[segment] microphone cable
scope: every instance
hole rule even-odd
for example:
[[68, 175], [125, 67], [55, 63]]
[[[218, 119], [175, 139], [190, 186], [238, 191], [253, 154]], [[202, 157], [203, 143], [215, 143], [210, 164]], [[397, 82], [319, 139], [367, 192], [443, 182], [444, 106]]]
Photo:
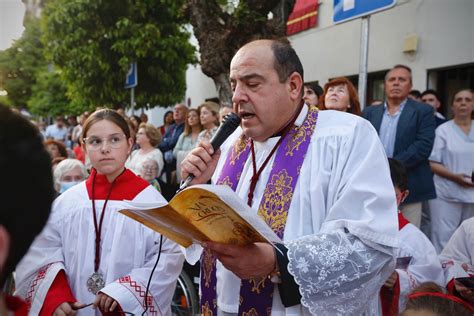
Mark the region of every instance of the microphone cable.
[[145, 303], [145, 308], [142, 314], [142, 316], [144, 316], [146, 313], [148, 309], [148, 297], [149, 289], [151, 282], [152, 277], [157, 266], [161, 255], [163, 239], [163, 235], [160, 234], [160, 241], [159, 246], [157, 259], [153, 268], [150, 274], [147, 284], [145, 294], [145, 299], [144, 297]]

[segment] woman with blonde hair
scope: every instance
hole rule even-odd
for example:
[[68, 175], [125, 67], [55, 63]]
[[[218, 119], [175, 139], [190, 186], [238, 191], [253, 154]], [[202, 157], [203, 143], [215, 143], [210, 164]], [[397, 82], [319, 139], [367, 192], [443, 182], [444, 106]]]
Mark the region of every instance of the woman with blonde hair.
[[141, 123], [139, 127], [138, 131], [136, 135], [136, 143], [140, 148], [132, 152], [129, 158], [126, 163], [126, 167], [137, 175], [141, 176], [141, 169], [144, 161], [148, 159], [152, 159], [156, 161], [158, 166], [158, 174], [161, 174], [164, 165], [163, 156], [160, 150], [155, 147], [160, 143], [162, 138], [161, 134], [157, 128], [150, 124]]

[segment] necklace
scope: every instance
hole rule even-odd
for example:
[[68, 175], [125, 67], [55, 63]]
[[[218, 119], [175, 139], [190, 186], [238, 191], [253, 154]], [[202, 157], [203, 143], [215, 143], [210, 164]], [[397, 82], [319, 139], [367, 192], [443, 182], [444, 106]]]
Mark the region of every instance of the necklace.
[[88, 291], [96, 295], [105, 285], [103, 274], [99, 272], [100, 260], [100, 251], [101, 233], [104, 216], [107, 203], [108, 202], [114, 185], [117, 178], [115, 178], [111, 185], [109, 190], [101, 212], [100, 217], [99, 224], [97, 224], [97, 218], [95, 204], [95, 187], [96, 173], [94, 173], [92, 184], [92, 205], [93, 215], [95, 234], [95, 247], [94, 268], [94, 272], [87, 280], [87, 287]]
[[280, 138], [262, 164], [259, 169], [257, 169], [256, 162], [254, 143], [252, 139], [250, 139], [252, 164], [253, 170], [253, 175], [250, 182], [250, 186], [248, 194], [248, 200], [247, 204], [252, 207], [252, 202], [256, 185], [261, 174], [268, 162], [293, 126], [301, 110], [304, 103], [301, 103], [291, 119], [276, 133], [280, 135]]

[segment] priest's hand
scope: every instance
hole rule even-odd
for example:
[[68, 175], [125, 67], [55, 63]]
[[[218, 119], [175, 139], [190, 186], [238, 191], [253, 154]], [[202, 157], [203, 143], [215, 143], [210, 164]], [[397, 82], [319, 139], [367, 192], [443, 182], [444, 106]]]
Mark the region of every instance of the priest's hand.
[[265, 243], [256, 243], [246, 246], [238, 246], [212, 242], [206, 242], [204, 246], [212, 251], [212, 252], [226, 268], [242, 279], [248, 279], [265, 277], [271, 274], [275, 270], [276, 264], [276, 256], [272, 245]]
[[114, 311], [117, 307], [118, 306], [118, 302], [111, 297], [101, 292], [97, 293], [97, 294], [93, 304], [93, 308], [99, 308], [99, 310], [103, 313], [110, 312]]
[[389, 278], [386, 280], [384, 286], [388, 288], [393, 288], [398, 278], [398, 273], [395, 271], [393, 271]]
[[55, 316], [70, 316], [75, 315], [77, 314], [77, 310], [83, 307], [85, 305], [78, 302], [71, 303], [67, 302], [63, 302], [65, 303], [60, 304], [53, 313], [52, 315]]
[[182, 179], [186, 179], [190, 174], [194, 175], [194, 178], [191, 184], [196, 184], [205, 183], [210, 180], [213, 174], [220, 156], [220, 150], [214, 151], [211, 144], [208, 142], [202, 142], [194, 149], [189, 153], [181, 163], [181, 175]]

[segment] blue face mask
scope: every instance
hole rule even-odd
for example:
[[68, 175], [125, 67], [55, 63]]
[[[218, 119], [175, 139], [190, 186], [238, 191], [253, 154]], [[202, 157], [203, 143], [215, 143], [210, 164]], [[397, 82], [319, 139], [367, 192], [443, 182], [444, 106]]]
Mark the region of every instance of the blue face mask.
[[62, 182], [61, 180], [60, 185], [60, 189], [59, 193], [63, 193], [70, 188], [79, 183], [81, 182], [77, 181], [67, 182]]

